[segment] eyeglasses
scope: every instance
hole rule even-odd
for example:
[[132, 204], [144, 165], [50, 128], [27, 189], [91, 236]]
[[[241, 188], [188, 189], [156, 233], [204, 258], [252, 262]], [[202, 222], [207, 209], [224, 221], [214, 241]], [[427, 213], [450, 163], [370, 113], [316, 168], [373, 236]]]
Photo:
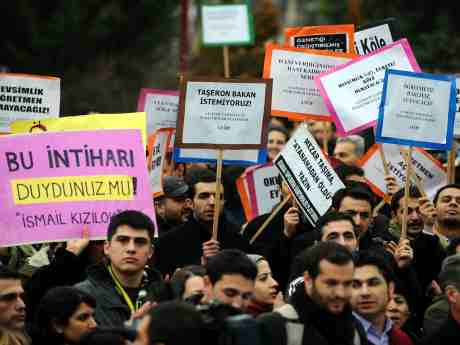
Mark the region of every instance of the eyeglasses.
[[0, 295], [0, 302], [9, 303], [16, 301], [18, 299], [22, 299], [20, 300], [24, 301], [25, 295], [24, 291], [20, 293], [11, 293]]

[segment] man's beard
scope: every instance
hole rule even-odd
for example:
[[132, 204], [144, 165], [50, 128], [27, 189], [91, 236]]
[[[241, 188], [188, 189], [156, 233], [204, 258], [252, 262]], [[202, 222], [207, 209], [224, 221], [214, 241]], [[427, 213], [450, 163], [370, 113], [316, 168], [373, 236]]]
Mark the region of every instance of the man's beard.
[[446, 219], [439, 219], [438, 221], [441, 226], [442, 230], [441, 233], [449, 238], [451, 238], [460, 237], [460, 219], [456, 218], [448, 218]]
[[[331, 312], [328, 308], [328, 302], [334, 302], [332, 301], [326, 300], [318, 291], [314, 283], [313, 283], [311, 291], [311, 295], [310, 297], [320, 309], [328, 313], [332, 313]], [[344, 302], [344, 310], [346, 306], [346, 301], [342, 300], [344, 299], [337, 298], [336, 301]]]

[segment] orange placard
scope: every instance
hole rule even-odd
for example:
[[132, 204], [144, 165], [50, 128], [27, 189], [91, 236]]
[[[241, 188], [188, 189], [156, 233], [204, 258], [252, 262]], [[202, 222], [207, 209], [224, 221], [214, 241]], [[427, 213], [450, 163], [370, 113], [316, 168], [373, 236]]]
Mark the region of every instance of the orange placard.
[[354, 35], [355, 29], [353, 24], [346, 24], [342, 25], [327, 25], [317, 26], [295, 27], [285, 29], [285, 45], [298, 48], [306, 48], [318, 50], [326, 50], [345, 53], [355, 53], [354, 40]]
[[247, 221], [251, 220], [253, 217], [253, 212], [247, 189], [246, 188], [245, 182], [246, 176], [246, 172], [244, 172], [241, 176], [237, 178], [236, 183], [237, 191], [238, 191], [245, 215]]
[[263, 72], [263, 77], [269, 79], [273, 79], [271, 116], [286, 117], [294, 121], [304, 121], [308, 119], [326, 121], [332, 121], [326, 106], [318, 88], [317, 88], [314, 78], [327, 70], [348, 62], [357, 56], [356, 54], [344, 53], [292, 47], [283, 47], [273, 44], [267, 44], [266, 47]]

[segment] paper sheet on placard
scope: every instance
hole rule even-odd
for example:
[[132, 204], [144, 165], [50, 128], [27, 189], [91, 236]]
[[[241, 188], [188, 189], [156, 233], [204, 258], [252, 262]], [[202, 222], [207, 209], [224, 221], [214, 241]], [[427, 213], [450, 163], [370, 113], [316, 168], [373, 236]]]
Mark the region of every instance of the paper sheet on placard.
[[[439, 188], [447, 183], [447, 174], [441, 163], [424, 150], [420, 148], [415, 148], [412, 153], [412, 166], [413, 170], [419, 178], [425, 191], [430, 198], [433, 198], [436, 192]], [[386, 185], [384, 180], [385, 174], [382, 162], [378, 148], [381, 144], [374, 144], [358, 163], [363, 169], [367, 180], [375, 193], [382, 197], [386, 192]], [[383, 149], [390, 173], [395, 177], [399, 186], [403, 189], [406, 179], [406, 163], [399, 146], [391, 144], [382, 144]]]
[[270, 163], [260, 166], [247, 173], [247, 180], [249, 192], [249, 196], [251, 201], [253, 212], [253, 218], [269, 212], [281, 201], [281, 194], [279, 176], [278, 170]]
[[263, 147], [266, 141], [264, 134], [268, 112], [267, 105], [269, 94], [268, 92], [271, 88], [271, 80], [261, 80], [261, 82], [238, 82], [234, 80], [224, 81], [190, 81], [185, 81], [185, 97], [183, 108], [179, 115], [179, 119], [184, 122], [178, 124], [176, 132], [176, 146], [188, 148], [228, 148], [255, 149]]
[[37, 119], [47, 117], [58, 117], [60, 114], [60, 78], [43, 76], [6, 73], [0, 73], [0, 132], [8, 132], [10, 123], [19, 119]]
[[337, 127], [337, 132], [341, 135], [353, 134], [375, 125], [378, 117], [385, 72], [387, 68], [412, 71], [420, 71], [407, 39], [402, 39], [374, 52], [356, 59], [319, 75], [315, 80]]
[[382, 23], [382, 24], [371, 27], [361, 30], [355, 32], [355, 48], [356, 52], [360, 55], [365, 55], [370, 53], [385, 46], [394, 42], [394, 40], [389, 23]]
[[297, 27], [285, 28], [285, 45], [294, 47], [321, 50], [325, 50], [344, 53], [354, 53], [354, 31], [355, 29], [353, 24], [345, 24], [341, 25], [325, 25], [315, 26]]
[[160, 90], [156, 89], [142, 88], [139, 97], [137, 111], [146, 113], [147, 121], [147, 134], [153, 134], [156, 130], [164, 128], [176, 128], [177, 116], [179, 104], [179, 91]]
[[108, 224], [112, 215], [128, 209], [139, 210], [152, 218], [156, 228], [155, 218], [145, 156], [145, 147], [142, 143], [140, 130], [108, 130], [73, 132], [56, 132], [12, 135], [0, 137], [0, 212], [0, 246], [7, 246], [31, 243], [61, 241], [80, 238], [83, 227], [88, 226], [91, 239], [106, 238]]
[[157, 197], [163, 194], [162, 177], [163, 179], [163, 168], [166, 154], [168, 150], [168, 146], [171, 139], [173, 129], [168, 129], [164, 128], [157, 131], [149, 136], [148, 149], [148, 158], [149, 180], [152, 191], [154, 197]]
[[281, 47], [274, 45], [268, 45], [266, 49], [263, 78], [273, 78], [272, 101], [271, 115], [286, 117], [295, 120], [304, 120], [308, 119], [325, 120], [330, 120], [330, 115], [317, 86], [314, 81], [314, 77], [327, 70], [340, 65], [349, 61], [354, 57], [354, 54], [335, 53], [326, 51], [285, 47]]
[[146, 114], [143, 112], [136, 113], [116, 114], [96, 114], [73, 116], [69, 116], [58, 118], [48, 118], [29, 120], [20, 120], [13, 122], [10, 126], [10, 130], [12, 134], [23, 133], [35, 133], [46, 132], [69, 131], [95, 130], [108, 129], [140, 129], [144, 145], [147, 145], [146, 124]]
[[202, 5], [201, 9], [202, 23], [202, 34], [203, 44], [211, 46], [216, 45], [238, 45], [251, 44], [253, 41], [252, 15], [249, 11], [249, 6], [246, 4], [234, 4], [232, 5]]
[[455, 114], [455, 81], [453, 77], [445, 75], [439, 75], [424, 73], [418, 73], [389, 69], [386, 73], [384, 82], [382, 99], [376, 133], [376, 141], [444, 150], [450, 149], [452, 141], [453, 125]]
[[319, 218], [326, 213], [332, 203], [332, 197], [339, 189], [344, 188], [344, 185], [333, 169], [317, 144], [316, 141], [307, 128], [302, 125], [298, 127], [283, 149], [274, 160], [275, 165], [293, 193], [298, 204], [304, 214], [311, 224], [315, 225]]
[[459, 136], [460, 138], [460, 78], [456, 78], [456, 112], [454, 130], [454, 136], [458, 138]]

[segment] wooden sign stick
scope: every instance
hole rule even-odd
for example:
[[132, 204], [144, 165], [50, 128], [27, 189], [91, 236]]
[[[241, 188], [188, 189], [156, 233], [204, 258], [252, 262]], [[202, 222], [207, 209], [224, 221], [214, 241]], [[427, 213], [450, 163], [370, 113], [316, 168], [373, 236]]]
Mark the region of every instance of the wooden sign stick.
[[252, 244], [260, 235], [265, 229], [268, 225], [279, 212], [287, 203], [290, 199], [291, 201], [292, 196], [290, 193], [289, 196], [284, 199], [272, 212], [270, 215], [261, 226], [253, 236], [248, 243]]
[[422, 196], [423, 197], [427, 197], [427, 195], [424, 189], [420, 179], [413, 170], [411, 175], [415, 183], [417, 188], [420, 192]]
[[224, 68], [224, 74], [225, 78], [230, 78], [230, 59], [229, 48], [228, 46], [224, 46], [223, 49]]
[[216, 174], [216, 184], [215, 205], [213, 221], [212, 239], [217, 240], [220, 211], [221, 199], [222, 174], [223, 149], [218, 149], [217, 169]]
[[408, 205], [410, 182], [410, 177], [412, 174], [412, 146], [411, 146], [406, 154], [405, 158], [406, 158], [407, 171], [404, 192], [403, 207], [403, 212], [402, 227], [401, 232], [400, 241], [407, 238], [407, 227], [408, 209]]
[[450, 184], [455, 183], [455, 170], [456, 150], [456, 146], [455, 139], [452, 144], [452, 147], [450, 151], [448, 151], [448, 166], [447, 170], [448, 176], [448, 183]]

